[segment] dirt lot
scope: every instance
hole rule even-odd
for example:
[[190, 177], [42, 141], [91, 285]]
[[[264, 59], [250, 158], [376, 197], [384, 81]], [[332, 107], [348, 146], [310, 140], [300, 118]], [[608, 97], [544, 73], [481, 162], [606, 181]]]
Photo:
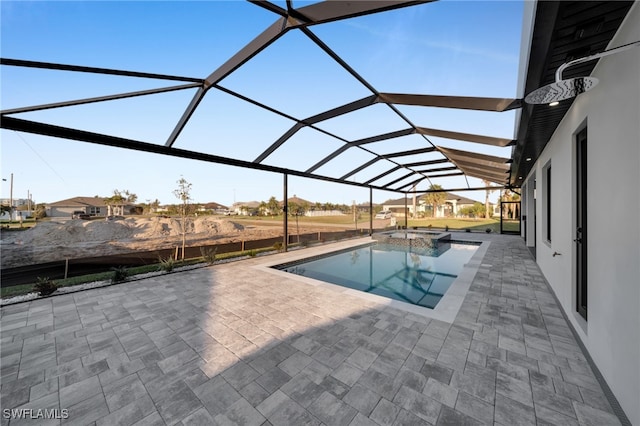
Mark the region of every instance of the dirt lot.
[[[27, 231], [2, 231], [1, 266], [5, 268], [60, 260], [131, 252], [171, 248], [181, 245], [182, 231], [180, 220], [175, 218], [137, 217], [117, 221], [95, 220], [67, 220], [63, 222], [42, 222]], [[269, 238], [282, 235], [282, 224], [275, 222], [254, 222], [236, 221], [214, 217], [190, 218], [187, 227], [187, 245], [192, 246]], [[333, 225], [311, 224], [300, 224], [300, 233], [324, 231], [335, 231], [345, 227]], [[289, 234], [295, 234], [295, 225], [289, 221]]]

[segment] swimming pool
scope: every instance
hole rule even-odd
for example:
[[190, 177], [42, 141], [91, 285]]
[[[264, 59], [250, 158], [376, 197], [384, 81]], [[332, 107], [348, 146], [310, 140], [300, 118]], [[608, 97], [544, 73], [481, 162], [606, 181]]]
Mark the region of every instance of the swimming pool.
[[435, 307], [455, 280], [465, 264], [469, 261], [479, 247], [478, 243], [449, 241], [431, 249], [383, 244], [370, 244], [311, 259], [307, 259], [274, 266], [274, 268], [299, 275], [386, 297], [419, 306], [430, 308]]

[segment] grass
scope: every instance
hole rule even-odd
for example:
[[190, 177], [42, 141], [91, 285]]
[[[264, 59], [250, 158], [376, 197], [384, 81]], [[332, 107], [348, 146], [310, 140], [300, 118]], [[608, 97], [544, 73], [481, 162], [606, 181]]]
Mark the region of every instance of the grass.
[[[104, 272], [53, 280], [60, 287], [68, 287], [98, 281], [111, 281], [114, 274], [114, 270]], [[4, 298], [22, 295], [34, 292], [33, 288], [36, 283], [27, 284], [0, 288], [0, 298]], [[272, 247], [242, 251], [225, 253], [216, 255], [216, 260], [223, 260], [246, 256], [254, 256], [258, 254], [276, 250]], [[126, 268], [129, 277], [150, 272], [155, 272], [160, 270], [160, 263], [144, 265]], [[185, 266], [202, 263], [207, 261], [202, 256], [197, 258], [187, 259], [183, 262], [177, 261], [175, 267]], [[290, 246], [295, 246], [295, 244], [290, 244]]]
[[[500, 219], [474, 219], [452, 218], [426, 218], [424, 219], [409, 219], [408, 223], [408, 227], [431, 227], [444, 230], [446, 226], [451, 230], [460, 230], [469, 229], [476, 232], [485, 232], [488, 227], [492, 233], [500, 233]], [[512, 221], [503, 220], [503, 227], [505, 231], [519, 231], [519, 220]], [[398, 218], [398, 225], [404, 225], [404, 218]]]
[[10, 231], [17, 231], [26, 230], [35, 226], [37, 223], [35, 219], [24, 219], [21, 227], [20, 221], [8, 221], [8, 220], [0, 222], [0, 226], [5, 230]]
[[[300, 224], [308, 223], [319, 224], [353, 225], [354, 223], [352, 214], [347, 215], [329, 216], [318, 216], [316, 217], [300, 216], [298, 218]], [[231, 216], [231, 220], [238, 221], [277, 221], [282, 222], [283, 218], [282, 214], [277, 216]], [[361, 214], [358, 219], [358, 223], [369, 222], [369, 214]], [[296, 218], [289, 216], [288, 220], [290, 225], [295, 223]]]

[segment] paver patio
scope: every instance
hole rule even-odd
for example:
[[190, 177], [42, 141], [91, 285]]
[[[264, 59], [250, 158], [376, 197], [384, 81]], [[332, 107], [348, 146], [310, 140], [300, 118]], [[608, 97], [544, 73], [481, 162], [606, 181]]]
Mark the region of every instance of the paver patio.
[[534, 261], [519, 237], [474, 234], [472, 238], [492, 241], [453, 324], [387, 306], [375, 300], [364, 300], [332, 286], [312, 286], [293, 278], [259, 272], [255, 267], [266, 258], [257, 258], [3, 307], [1, 344], [2, 408], [67, 409], [68, 418], [46, 420], [2, 419], [2, 424], [190, 425], [227, 424], [260, 425], [324, 424], [329, 425], [611, 425], [619, 423]]

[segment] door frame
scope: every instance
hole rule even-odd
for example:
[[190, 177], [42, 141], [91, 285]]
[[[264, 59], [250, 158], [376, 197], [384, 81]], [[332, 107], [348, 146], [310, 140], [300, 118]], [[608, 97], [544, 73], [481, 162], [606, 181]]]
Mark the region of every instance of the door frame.
[[575, 235], [574, 233], [575, 254], [574, 271], [575, 269], [576, 310], [580, 316], [587, 320], [588, 316], [588, 220], [587, 216], [588, 212], [587, 206], [588, 196], [588, 142], [587, 127], [583, 126], [575, 135], [576, 158], [575, 165], [575, 177], [576, 181], [575, 188], [576, 193], [575, 200]]

